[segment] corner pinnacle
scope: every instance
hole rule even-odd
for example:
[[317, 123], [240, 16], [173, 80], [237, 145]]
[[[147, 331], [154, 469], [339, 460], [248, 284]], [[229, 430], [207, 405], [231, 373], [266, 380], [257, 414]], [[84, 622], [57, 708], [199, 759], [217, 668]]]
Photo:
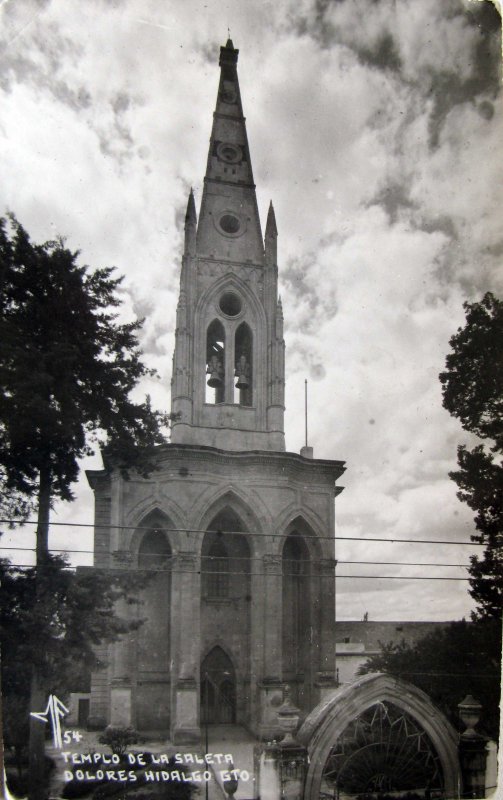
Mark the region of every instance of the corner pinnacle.
[[185, 219], [185, 224], [192, 223], [197, 224], [197, 216], [193, 191], [192, 187], [191, 187], [189, 196], [187, 204]]

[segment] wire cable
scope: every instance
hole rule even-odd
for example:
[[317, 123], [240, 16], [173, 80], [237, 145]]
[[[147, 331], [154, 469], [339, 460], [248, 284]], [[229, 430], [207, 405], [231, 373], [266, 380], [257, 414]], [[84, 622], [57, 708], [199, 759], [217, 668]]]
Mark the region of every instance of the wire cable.
[[[268, 572], [262, 571], [258, 572], [238, 571], [220, 571], [176, 569], [151, 568], [143, 566], [137, 567], [104, 566], [82, 565], [80, 566], [69, 566], [65, 568], [74, 572], [77, 568], [93, 569], [121, 573], [142, 572], [158, 574], [166, 573], [173, 574], [224, 575], [236, 575], [242, 577], [295, 577], [302, 580], [327, 579], [336, 580], [340, 579], [393, 580], [419, 580], [442, 581], [468, 581], [472, 578], [464, 577], [438, 576], [413, 576], [391, 575], [352, 575], [336, 574], [335, 568], [333, 574], [319, 573], [302, 574], [298, 572], [290, 573], [283, 572], [280, 568], [275, 571]], [[51, 565], [38, 564], [38, 566], [29, 564], [11, 563], [8, 567], [22, 569], [50, 569]], [[483, 580], [491, 581], [492, 577], [484, 577]]]
[[[60, 526], [94, 528], [101, 531], [106, 530], [126, 530], [147, 531], [156, 530], [161, 532], [188, 533], [186, 534], [199, 533], [232, 534], [276, 538], [305, 538], [304, 534], [295, 532], [287, 533], [278, 533], [243, 530], [227, 530], [223, 531], [218, 529], [172, 528], [161, 526], [113, 525], [109, 524], [103, 525], [92, 523], [50, 522], [49, 527]], [[387, 538], [381, 537], [347, 536], [332, 535], [326, 536], [314, 534], [317, 540], [342, 541], [362, 541], [366, 542], [373, 541], [392, 544], [399, 543], [456, 545], [467, 546], [484, 546], [483, 542], [450, 541], [446, 540], [428, 539]], [[0, 524], [33, 525], [39, 524], [36, 520], [29, 520], [21, 522], [7, 519], [0, 519]]]

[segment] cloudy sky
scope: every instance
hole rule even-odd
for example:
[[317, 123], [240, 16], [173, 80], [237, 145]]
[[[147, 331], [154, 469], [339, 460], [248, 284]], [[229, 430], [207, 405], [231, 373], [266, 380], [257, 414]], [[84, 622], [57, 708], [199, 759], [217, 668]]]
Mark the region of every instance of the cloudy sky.
[[[205, 0], [2, 0], [0, 7], [3, 42], [0, 77], [0, 215], [11, 209], [37, 242], [62, 235], [91, 267], [114, 265], [125, 275], [124, 313], [145, 316], [142, 343], [146, 359], [161, 375], [144, 386], [158, 406], [167, 410], [184, 211], [190, 185], [200, 200], [218, 78], [218, 50], [229, 32], [240, 51], [239, 74], [262, 223], [272, 198], [279, 228], [279, 262], [287, 347], [287, 450], [298, 451], [303, 444], [303, 378], [309, 378], [309, 438], [317, 457], [346, 460], [345, 490], [336, 502], [338, 536], [359, 538], [336, 543], [339, 575], [387, 576], [380, 579], [338, 579], [338, 617], [347, 619], [421, 619], [456, 619], [471, 612], [465, 581], [404, 580], [404, 576], [463, 577], [466, 571], [453, 567], [342, 563], [350, 561], [466, 564], [472, 548], [454, 545], [392, 544], [364, 541], [369, 537], [468, 541], [473, 530], [472, 513], [458, 501], [447, 472], [455, 467], [457, 444], [470, 440], [442, 407], [439, 380], [451, 336], [464, 321], [463, 301], [477, 301], [488, 289], [503, 297], [501, 215], [503, 178], [499, 16], [490, 2], [452, 0]], [[55, 507], [54, 521], [92, 522], [92, 494], [82, 479], [75, 504]], [[58, 528], [52, 533], [52, 546], [91, 550], [91, 531]], [[30, 547], [33, 538], [22, 530], [16, 541]], [[91, 554], [80, 554], [77, 563], [91, 563]]]

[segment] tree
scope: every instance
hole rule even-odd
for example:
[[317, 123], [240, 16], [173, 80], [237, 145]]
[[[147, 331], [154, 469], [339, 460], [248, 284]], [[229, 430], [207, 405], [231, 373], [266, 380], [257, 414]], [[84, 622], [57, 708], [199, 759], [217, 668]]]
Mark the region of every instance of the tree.
[[498, 739], [499, 724], [501, 627], [497, 619], [484, 619], [472, 622], [458, 621], [434, 630], [411, 646], [403, 641], [399, 643], [380, 643], [381, 652], [369, 658], [358, 670], [358, 674], [373, 672], [385, 672], [417, 686], [425, 692], [456, 728], [460, 728], [458, 705], [468, 693], [479, 699], [483, 707], [480, 728], [493, 738]]
[[[35, 501], [37, 508], [36, 554], [37, 570], [35, 584], [40, 588], [42, 571], [48, 561], [48, 537], [50, 508], [54, 499], [72, 500], [71, 486], [78, 476], [79, 458], [91, 452], [93, 445], [101, 444], [112, 464], [126, 473], [132, 467], [144, 474], [151, 466], [154, 446], [164, 440], [159, 428], [164, 418], [152, 410], [148, 401], [136, 403], [129, 396], [142, 377], [153, 373], [143, 364], [137, 337], [141, 322], [120, 323], [115, 310], [121, 303], [117, 293], [122, 279], [113, 277], [111, 267], [91, 271], [77, 263], [79, 253], [68, 250], [61, 239], [40, 245], [33, 244], [25, 230], [14, 217], [0, 221], [0, 464], [3, 480], [3, 491], [13, 491]], [[43, 743], [37, 728], [32, 723], [30, 735], [32, 798], [40, 797]], [[32, 710], [38, 710], [43, 697], [38, 670], [34, 669], [32, 680]]]
[[0, 423], [0, 464], [4, 478], [4, 490], [12, 490], [37, 500], [38, 513], [37, 548], [42, 559], [47, 552], [47, 528], [50, 505], [55, 498], [72, 499], [71, 487], [79, 472], [78, 459], [91, 452], [97, 442], [104, 446], [109, 458], [124, 470], [133, 466], [143, 472], [149, 464], [154, 445], [165, 441], [159, 429], [165, 417], [152, 411], [149, 402], [135, 403], [129, 396], [143, 376], [154, 374], [142, 363], [137, 334], [142, 322], [119, 323], [113, 309], [121, 305], [117, 292], [122, 279], [112, 277], [113, 268], [97, 269], [92, 273], [77, 264], [79, 253], [67, 250], [62, 240], [36, 245], [31, 243], [27, 233], [13, 216], [10, 220], [0, 219]]
[[144, 585], [145, 577], [142, 573], [126, 574], [116, 571], [108, 574], [100, 570], [85, 568], [72, 571], [62, 557], [49, 557], [39, 576], [36, 568], [21, 569], [13, 566], [6, 560], [0, 560], [0, 631], [2, 651], [1, 673], [4, 717], [4, 738], [7, 745], [15, 750], [19, 770], [24, 758], [28, 736], [31, 669], [35, 664], [45, 695], [55, 694], [62, 699], [89, 672], [102, 666], [97, 657], [94, 647], [103, 642], [111, 642], [141, 625], [141, 619], [131, 620], [118, 617], [115, 612], [116, 601], [122, 600], [127, 604], [137, 603], [137, 589]]
[[466, 323], [450, 340], [452, 351], [446, 358], [446, 371], [440, 375], [443, 391], [443, 405], [451, 414], [459, 419], [464, 429], [485, 440], [470, 450], [464, 444], [458, 447], [458, 470], [449, 474], [459, 487], [458, 497], [476, 511], [475, 522], [478, 533], [472, 536], [472, 540], [485, 546], [482, 557], [472, 556], [470, 569], [470, 593], [476, 602], [478, 616], [501, 619], [503, 599], [503, 303], [488, 292], [479, 303], [465, 303]]

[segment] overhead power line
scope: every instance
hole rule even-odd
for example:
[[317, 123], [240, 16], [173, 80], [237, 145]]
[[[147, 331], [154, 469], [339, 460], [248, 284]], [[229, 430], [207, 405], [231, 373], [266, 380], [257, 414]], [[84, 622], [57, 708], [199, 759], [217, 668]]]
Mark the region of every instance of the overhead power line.
[[[49, 527], [72, 527], [95, 528], [101, 531], [106, 529], [113, 530], [158, 531], [168, 533], [203, 533], [230, 534], [274, 538], [306, 538], [302, 532], [281, 533], [244, 530], [233, 530], [182, 528], [172, 528], [154, 525], [147, 526], [127, 525], [118, 525], [91, 523], [59, 522], [51, 522]], [[340, 541], [361, 541], [368, 542], [372, 541], [391, 544], [402, 543], [455, 545], [468, 546], [484, 546], [483, 542], [475, 542], [429, 539], [392, 538], [356, 536], [341, 536], [337, 535], [325, 536], [316, 534], [316, 540]], [[18, 525], [21, 527], [25, 525], [38, 525], [37, 520], [27, 520], [22, 522], [11, 519], [0, 519], [0, 524]]]
[[[437, 576], [372, 575], [354, 575], [336, 574], [335, 568], [332, 574], [320, 573], [301, 573], [297, 572], [287, 573], [282, 571], [280, 564], [277, 571], [268, 572], [264, 571], [255, 572], [226, 570], [218, 571], [205, 570], [169, 569], [142, 566], [136, 567], [118, 565], [113, 567], [102, 566], [98, 567], [85, 567], [89, 569], [95, 569], [106, 571], [129, 573], [133, 572], [163, 574], [161, 573], [180, 574], [216, 575], [222, 576], [235, 575], [242, 577], [293, 577], [301, 579], [338, 579], [394, 580], [467, 581], [471, 578], [463, 577]], [[41, 564], [37, 566], [28, 564], [12, 563], [8, 566], [20, 569], [34, 569], [41, 570], [51, 568], [51, 565]], [[68, 566], [68, 570], [74, 570], [78, 567]], [[483, 579], [490, 581], [490, 576]]]
[[[459, 568], [468, 569], [470, 564], [456, 564], [429, 562], [401, 562], [403, 561], [348, 560], [336, 559], [337, 564], [378, 565], [388, 565], [420, 567], [425, 566], [438, 567]], [[63, 547], [59, 548], [49, 548], [49, 552], [54, 553], [89, 554], [95, 554], [94, 549], [74, 549]], [[36, 547], [2, 546], [0, 550], [13, 551], [36, 552]], [[262, 563], [264, 557], [242, 556], [238, 556], [232, 555], [228, 556], [235, 561], [257, 561]], [[313, 559], [288, 559], [282, 558], [282, 563], [312, 563]], [[166, 557], [166, 553], [156, 552], [149, 552], [148, 555], [153, 556]], [[201, 558], [214, 559], [218, 556], [202, 555]]]

